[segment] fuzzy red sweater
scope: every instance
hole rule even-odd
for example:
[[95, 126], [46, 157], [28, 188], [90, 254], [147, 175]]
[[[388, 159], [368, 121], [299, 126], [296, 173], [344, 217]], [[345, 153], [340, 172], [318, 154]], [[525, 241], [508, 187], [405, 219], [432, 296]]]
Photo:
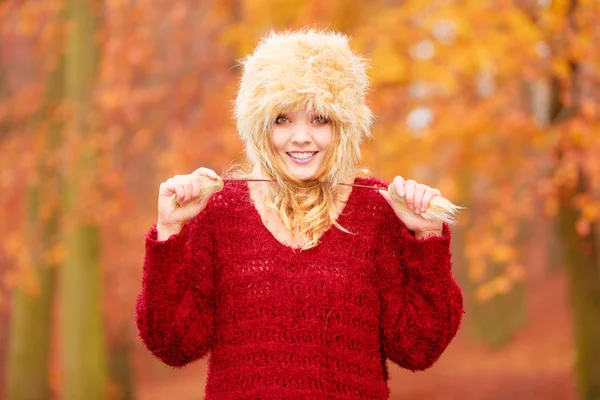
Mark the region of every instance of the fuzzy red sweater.
[[[147, 235], [142, 287], [137, 303], [137, 321], [140, 337], [150, 351], [169, 366], [181, 367], [210, 353], [205, 400], [243, 399], [388, 399], [386, 358], [409, 370], [422, 370], [431, 366], [440, 356], [457, 332], [463, 313], [462, 294], [451, 273], [450, 229], [444, 224], [442, 236], [418, 240], [396, 216], [383, 197], [373, 189], [354, 188], [337, 222], [354, 234], [345, 233], [333, 227], [326, 231], [317, 247], [303, 251], [295, 250], [278, 242], [263, 224], [251, 200], [246, 182], [227, 182], [222, 190], [211, 197], [206, 209], [179, 233], [162, 242], [156, 241], [156, 228], [152, 227]], [[387, 184], [376, 178], [357, 178], [355, 183], [387, 188]]]

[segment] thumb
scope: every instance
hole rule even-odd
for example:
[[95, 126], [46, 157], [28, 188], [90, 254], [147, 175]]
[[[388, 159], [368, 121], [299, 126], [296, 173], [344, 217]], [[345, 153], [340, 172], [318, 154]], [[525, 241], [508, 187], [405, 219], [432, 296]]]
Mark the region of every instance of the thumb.
[[396, 205], [388, 191], [385, 189], [380, 189], [379, 192], [384, 198], [396, 213], [397, 209], [396, 211]]

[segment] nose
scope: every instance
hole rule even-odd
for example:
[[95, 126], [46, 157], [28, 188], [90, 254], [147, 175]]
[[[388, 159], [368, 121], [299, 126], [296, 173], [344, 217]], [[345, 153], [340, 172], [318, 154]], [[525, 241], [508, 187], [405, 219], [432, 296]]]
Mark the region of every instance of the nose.
[[307, 143], [311, 142], [310, 129], [310, 125], [303, 122], [297, 122], [293, 128], [291, 141], [295, 143]]

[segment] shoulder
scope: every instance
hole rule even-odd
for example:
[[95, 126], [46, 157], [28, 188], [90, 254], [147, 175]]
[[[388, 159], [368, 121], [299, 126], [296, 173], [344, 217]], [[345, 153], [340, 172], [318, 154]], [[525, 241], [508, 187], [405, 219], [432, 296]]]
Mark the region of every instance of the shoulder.
[[361, 205], [370, 215], [368, 215], [378, 223], [383, 219], [390, 218], [391, 215], [395, 216], [391, 208], [385, 199], [377, 189], [371, 189], [374, 188], [379, 188], [385, 190], [387, 190], [389, 183], [377, 177], [357, 177], [354, 182], [355, 185], [367, 186], [372, 188], [358, 187], [352, 187], [356, 194], [356, 197], [359, 201]]
[[[382, 205], [386, 205], [389, 209], [389, 206], [386, 201], [383, 197], [378, 190], [374, 189], [359, 187], [354, 187], [352, 191], [356, 191], [357, 195], [363, 204]], [[354, 182], [355, 185], [367, 186], [369, 187], [378, 188], [386, 190], [389, 184], [385, 181], [379, 178], [375, 177], [357, 177]]]
[[[403, 223], [396, 215], [392, 208], [378, 190], [372, 189], [354, 187], [353, 190], [357, 190], [361, 202], [370, 213], [370, 217], [375, 221], [377, 231], [389, 231], [390, 229], [402, 231], [408, 231]], [[355, 184], [375, 187], [387, 190], [390, 183], [377, 177], [355, 178]]]

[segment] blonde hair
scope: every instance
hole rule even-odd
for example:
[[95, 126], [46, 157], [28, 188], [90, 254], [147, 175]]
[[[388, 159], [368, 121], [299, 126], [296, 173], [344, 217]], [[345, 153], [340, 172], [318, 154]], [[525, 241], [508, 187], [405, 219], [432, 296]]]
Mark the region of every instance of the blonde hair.
[[[344, 198], [344, 190], [340, 189], [339, 183], [350, 183], [364, 171], [356, 166], [361, 159], [360, 146], [364, 139], [371, 137], [372, 114], [366, 103], [366, 95], [369, 85], [369, 79], [366, 73], [367, 61], [353, 52], [349, 46], [349, 38], [341, 33], [308, 29], [298, 31], [272, 32], [263, 38], [253, 53], [240, 62], [243, 68], [239, 91], [235, 103], [235, 114], [239, 136], [243, 142], [247, 160], [246, 165], [233, 167], [227, 174], [238, 177], [256, 177], [257, 173], [273, 181], [268, 184], [268, 190], [263, 201], [265, 207], [273, 211], [285, 226], [293, 233], [298, 229], [298, 237], [307, 244], [302, 249], [318, 246], [320, 236], [332, 225], [341, 230], [348, 232], [336, 222], [337, 206]], [[297, 110], [304, 107], [311, 114], [324, 116], [333, 123], [333, 137], [324, 161], [317, 175], [309, 181], [299, 181], [288, 175], [285, 167], [273, 148], [271, 134], [274, 121], [282, 113]]]
[[[297, 180], [288, 174], [283, 163], [273, 155], [269, 155], [273, 160], [273, 170], [264, 171], [248, 163], [244, 164], [233, 164], [224, 172], [222, 176], [238, 179], [256, 178], [259, 174], [270, 181], [265, 183], [268, 189], [261, 200], [266, 208], [272, 211], [292, 234], [294, 238], [299, 239], [304, 243], [302, 250], [316, 247], [323, 233], [332, 226], [346, 233], [352, 233], [339, 224], [336, 220], [339, 210], [339, 204], [348, 199], [342, 187], [334, 182], [328, 180], [328, 171], [332, 171], [336, 158], [334, 154], [336, 147], [332, 145], [319, 171], [312, 180], [306, 181]], [[366, 169], [354, 168], [346, 175], [348, 179], [341, 183], [352, 183], [355, 177], [371, 173]]]

